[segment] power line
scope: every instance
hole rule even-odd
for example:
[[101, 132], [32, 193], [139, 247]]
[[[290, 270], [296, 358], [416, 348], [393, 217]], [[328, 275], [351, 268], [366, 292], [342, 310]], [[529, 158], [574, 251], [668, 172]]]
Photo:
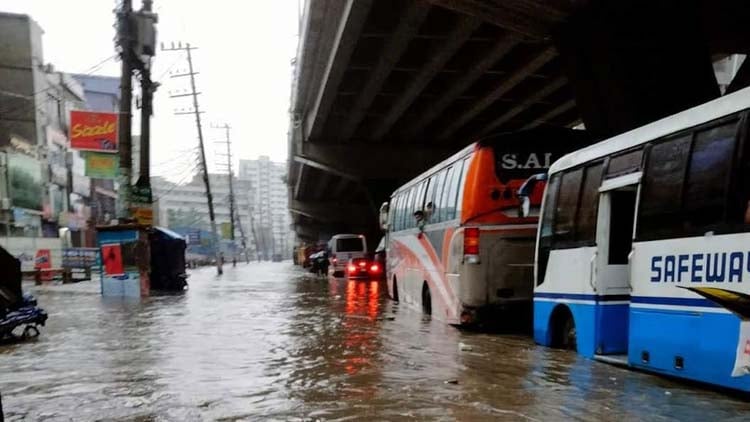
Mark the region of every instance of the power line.
[[172, 192], [179, 187], [180, 187], [189, 179], [195, 175], [192, 173], [200, 167], [200, 163], [196, 163], [190, 170], [188, 174], [178, 181], [173, 183], [175, 184], [166, 191], [161, 193], [158, 197], [154, 198], [152, 202], [156, 202]]
[[165, 167], [183, 164], [187, 162], [182, 159], [189, 158], [197, 158], [198, 151], [197, 146], [188, 150], [176, 151], [175, 150], [174, 154], [178, 154], [169, 159], [169, 160], [154, 164], [150, 167]]
[[180, 43], [176, 46], [172, 45], [171, 48], [166, 48], [162, 45], [162, 51], [186, 51], [189, 70], [188, 74], [178, 75], [172, 75], [175, 77], [189, 76], [193, 106], [192, 113], [174, 113], [177, 114], [194, 114], [199, 141], [202, 170], [205, 187], [212, 233], [215, 246], [215, 254], [218, 274], [222, 276], [223, 272], [220, 251], [220, 245], [216, 225], [215, 215], [208, 171], [206, 160], [201, 120], [201, 112], [199, 108], [198, 93], [196, 88], [195, 77], [196, 73], [193, 68], [191, 52], [196, 47], [191, 47], [189, 43], [184, 46]]
[[[32, 108], [37, 108], [35, 109], [42, 112], [41, 106], [37, 107], [36, 100], [37, 95], [44, 93], [53, 89], [57, 89], [57, 85], [50, 85], [45, 88], [39, 90], [27, 96], [20, 94], [13, 95], [31, 101], [31, 103], [26, 105], [25, 108], [15, 109], [16, 113], [4, 115], [12, 110], [12, 105], [0, 111], [0, 118], [6, 120], [12, 120], [23, 115]], [[89, 68], [84, 74], [85, 76], [89, 76], [101, 68], [104, 64], [118, 56], [117, 53], [97, 63]], [[4, 93], [9, 94], [6, 90]]]
[[173, 63], [160, 74], [156, 81], [160, 83], [163, 79], [167, 74], [167, 73], [171, 71], [177, 63], [184, 59], [184, 57], [178, 57]]
[[[213, 126], [211, 127], [224, 129], [226, 138], [225, 142], [227, 154], [226, 152], [227, 163], [229, 190], [230, 225], [230, 238], [234, 243], [235, 239], [235, 209], [236, 211], [234, 192], [233, 183], [232, 156], [230, 134], [231, 127], [226, 123], [221, 126]], [[233, 259], [233, 264], [234, 266], [237, 260]]]

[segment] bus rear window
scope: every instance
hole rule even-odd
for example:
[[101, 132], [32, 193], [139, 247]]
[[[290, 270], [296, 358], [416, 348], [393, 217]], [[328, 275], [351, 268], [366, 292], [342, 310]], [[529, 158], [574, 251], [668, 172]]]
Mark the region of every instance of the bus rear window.
[[364, 241], [360, 238], [345, 238], [341, 239], [337, 239], [336, 248], [338, 252], [360, 252], [364, 251]]
[[559, 158], [559, 154], [553, 157], [553, 154], [548, 152], [527, 152], [517, 153], [504, 151], [499, 148], [495, 148], [496, 168], [497, 177], [501, 182], [506, 183], [510, 180], [516, 179], [519, 180], [524, 180], [535, 174], [546, 171], [554, 160]]
[[533, 175], [546, 172], [552, 163], [569, 152], [574, 151], [591, 144], [591, 140], [585, 131], [566, 129], [537, 128], [510, 134], [501, 135], [484, 140], [482, 144], [493, 148], [495, 157], [495, 169], [497, 178], [501, 183], [506, 184], [512, 180], [524, 180]]

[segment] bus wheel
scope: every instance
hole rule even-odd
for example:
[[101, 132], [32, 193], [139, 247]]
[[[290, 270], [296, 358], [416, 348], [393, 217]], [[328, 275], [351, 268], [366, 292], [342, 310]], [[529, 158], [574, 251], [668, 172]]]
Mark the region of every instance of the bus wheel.
[[428, 315], [431, 315], [432, 311], [431, 300], [431, 296], [429, 288], [426, 282], [423, 284], [422, 295], [422, 302], [423, 312]]
[[552, 337], [552, 341], [551, 346], [553, 347], [571, 350], [576, 350], [577, 348], [575, 320], [569, 308], [564, 305], [559, 305], [553, 312], [551, 318], [550, 325]]
[[399, 297], [397, 284], [397, 280], [395, 276], [394, 275], [392, 286], [392, 300], [396, 302], [399, 302]]
[[576, 327], [572, 315], [568, 315], [568, 317], [565, 321], [563, 325], [561, 340], [561, 347], [568, 350], [577, 350]]

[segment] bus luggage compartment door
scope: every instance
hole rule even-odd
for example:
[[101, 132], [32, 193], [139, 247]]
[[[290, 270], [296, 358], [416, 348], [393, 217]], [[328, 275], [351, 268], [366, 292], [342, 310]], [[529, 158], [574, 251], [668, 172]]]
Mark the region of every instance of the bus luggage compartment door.
[[522, 305], [530, 303], [533, 297], [533, 277], [534, 239], [526, 237], [517, 238], [501, 237], [490, 246], [487, 263], [485, 299], [488, 305], [501, 305], [505, 306], [516, 305]]

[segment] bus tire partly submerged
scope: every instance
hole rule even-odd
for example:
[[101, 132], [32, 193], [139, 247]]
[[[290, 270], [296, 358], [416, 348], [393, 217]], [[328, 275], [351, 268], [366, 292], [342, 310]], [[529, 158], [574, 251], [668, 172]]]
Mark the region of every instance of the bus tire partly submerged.
[[577, 343], [575, 321], [570, 309], [566, 306], [560, 305], [553, 311], [550, 322], [552, 337], [552, 347], [576, 351], [577, 349]]
[[424, 281], [422, 291], [422, 304], [423, 312], [427, 315], [431, 315], [432, 311], [430, 290], [428, 284]]
[[393, 301], [398, 302], [399, 302], [399, 298], [397, 282], [397, 279], [394, 275], [392, 285], [392, 293], [391, 297]]

